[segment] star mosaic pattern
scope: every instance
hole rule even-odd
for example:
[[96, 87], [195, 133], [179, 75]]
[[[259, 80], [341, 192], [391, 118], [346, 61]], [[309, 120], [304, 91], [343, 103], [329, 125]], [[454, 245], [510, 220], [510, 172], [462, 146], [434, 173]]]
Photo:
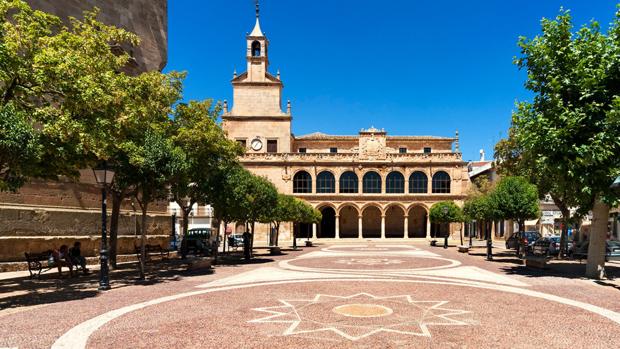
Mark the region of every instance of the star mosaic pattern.
[[249, 321], [251, 323], [289, 324], [282, 335], [286, 336], [290, 335], [305, 334], [332, 332], [349, 340], [354, 341], [380, 333], [411, 336], [432, 337], [428, 326], [464, 326], [472, 323], [459, 318], [470, 311], [446, 308], [447, 301], [421, 301], [415, 300], [409, 295], [388, 296], [382, 297], [366, 293], [360, 293], [347, 296], [319, 294], [310, 299], [284, 300], [279, 300], [280, 305], [252, 309], [269, 315]]

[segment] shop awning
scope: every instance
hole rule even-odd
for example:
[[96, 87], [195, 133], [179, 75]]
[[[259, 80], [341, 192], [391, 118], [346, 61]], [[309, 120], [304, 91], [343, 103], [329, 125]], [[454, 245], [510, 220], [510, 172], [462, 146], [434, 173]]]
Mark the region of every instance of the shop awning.
[[525, 222], [525, 226], [536, 226], [538, 224], [539, 220], [537, 219], [533, 220], [526, 220]]

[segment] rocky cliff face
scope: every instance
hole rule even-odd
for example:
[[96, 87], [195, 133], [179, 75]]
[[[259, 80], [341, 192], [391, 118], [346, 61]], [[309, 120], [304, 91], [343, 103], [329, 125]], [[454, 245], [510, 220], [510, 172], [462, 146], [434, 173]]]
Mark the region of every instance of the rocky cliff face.
[[26, 0], [32, 7], [58, 16], [65, 20], [71, 17], [81, 18], [84, 10], [91, 10], [95, 7], [100, 8], [99, 20], [107, 24], [123, 28], [138, 35], [141, 41], [140, 45], [129, 50], [138, 65], [130, 68], [134, 73], [155, 70], [162, 70], [167, 63], [167, 0]]

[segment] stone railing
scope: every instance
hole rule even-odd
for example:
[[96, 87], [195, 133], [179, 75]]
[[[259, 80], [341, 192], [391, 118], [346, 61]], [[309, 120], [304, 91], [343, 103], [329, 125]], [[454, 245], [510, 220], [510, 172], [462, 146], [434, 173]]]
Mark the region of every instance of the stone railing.
[[241, 162], [247, 163], [251, 162], [276, 164], [285, 163], [289, 164], [300, 163], [308, 164], [309, 163], [372, 163], [376, 164], [403, 163], [461, 163], [463, 162], [461, 153], [390, 153], [375, 157], [360, 157], [360, 153], [247, 153], [240, 158]]

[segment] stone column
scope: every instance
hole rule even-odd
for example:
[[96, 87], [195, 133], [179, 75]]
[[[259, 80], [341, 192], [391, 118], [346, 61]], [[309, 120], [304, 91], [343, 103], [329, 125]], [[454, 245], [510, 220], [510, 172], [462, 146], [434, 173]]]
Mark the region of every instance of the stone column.
[[358, 237], [359, 239], [363, 239], [362, 228], [363, 230], [362, 221], [362, 215], [359, 215], [358, 220]]
[[408, 216], [405, 216], [404, 219], [404, 235], [403, 235], [405, 239], [407, 239], [409, 238], [408, 233]]
[[381, 216], [381, 239], [386, 239], [385, 228], [385, 216], [383, 213]]
[[340, 239], [339, 232], [339, 215], [336, 215], [335, 218], [335, 239]]
[[431, 225], [429, 217], [427, 217], [426, 226], [426, 237], [427, 239], [431, 239]]
[[316, 223], [313, 223], [312, 226], [312, 239], [315, 240], [317, 239], [317, 228]]

